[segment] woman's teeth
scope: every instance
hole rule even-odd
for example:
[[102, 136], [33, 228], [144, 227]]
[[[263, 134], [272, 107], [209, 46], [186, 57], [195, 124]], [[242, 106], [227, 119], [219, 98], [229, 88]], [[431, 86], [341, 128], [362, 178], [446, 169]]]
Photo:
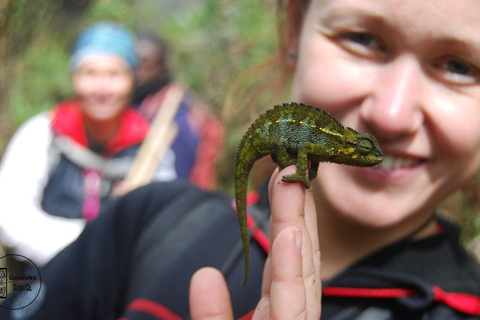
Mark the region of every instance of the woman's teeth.
[[381, 169], [381, 170], [388, 171], [395, 169], [405, 168], [409, 168], [414, 166], [418, 164], [420, 161], [419, 159], [411, 158], [406, 158], [396, 157], [385, 155], [383, 160], [377, 167]]

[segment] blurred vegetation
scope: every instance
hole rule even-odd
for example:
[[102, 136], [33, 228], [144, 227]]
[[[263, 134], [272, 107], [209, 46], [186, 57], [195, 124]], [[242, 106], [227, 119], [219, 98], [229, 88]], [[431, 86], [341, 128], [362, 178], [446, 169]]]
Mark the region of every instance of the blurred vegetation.
[[480, 214], [479, 210], [480, 198], [480, 172], [461, 190], [460, 190], [454, 194], [445, 201], [440, 209], [443, 216], [450, 220], [458, 223], [462, 228], [462, 236], [464, 244], [470, 243], [474, 237], [478, 237], [475, 244], [473, 244], [474, 248], [472, 248], [476, 254], [477, 259], [480, 261]]
[[13, 0], [0, 0], [0, 78], [0, 153], [1, 156], [10, 136], [13, 131], [13, 127], [10, 120], [9, 113], [8, 97], [11, 72], [11, 62], [13, 55], [11, 51], [11, 47], [13, 42], [12, 32], [11, 15], [13, 4]]
[[[68, 63], [70, 46], [76, 33], [83, 28], [99, 20], [110, 20], [120, 22], [137, 31], [153, 31], [164, 37], [170, 45], [169, 62], [176, 80], [186, 85], [211, 107], [213, 111], [231, 130], [228, 135], [222, 157], [231, 161], [241, 133], [260, 111], [284, 100], [274, 89], [277, 85], [275, 69], [266, 67], [261, 70], [256, 68], [271, 57], [277, 48], [275, 16], [275, 0], [257, 0], [229, 1], [223, 0], [183, 1], [181, 9], [166, 11], [158, 14], [159, 1], [125, 0], [94, 0], [72, 1], [19, 0], [14, 12], [16, 43], [23, 43], [17, 50], [18, 58], [13, 65], [15, 77], [10, 88], [9, 103], [9, 115], [15, 128], [32, 116], [51, 107], [60, 101], [72, 96]], [[232, 167], [220, 165], [220, 186], [227, 191], [232, 191]], [[149, 12], [156, 15], [148, 18]], [[255, 66], [254, 73], [248, 70]]]
[[179, 11], [169, 19], [162, 19], [157, 32], [164, 36], [172, 48], [170, 55], [170, 62], [173, 67], [175, 76], [178, 81], [186, 84], [204, 100], [224, 122], [228, 130], [219, 168], [220, 188], [229, 192], [233, 190], [233, 170], [232, 161], [239, 139], [246, 128], [261, 111], [285, 100], [287, 96], [279, 94], [278, 68], [268, 62], [277, 49], [275, 0], [257, 0], [233, 1], [204, 0], [202, 6], [197, 2], [191, 4], [191, 9]]
[[[135, 31], [153, 31], [164, 37], [170, 45], [170, 65], [176, 80], [188, 86], [205, 102], [212, 107], [213, 112], [225, 123], [228, 130], [220, 166], [220, 190], [232, 192], [232, 160], [238, 140], [248, 124], [263, 110], [288, 99], [287, 90], [281, 90], [279, 71], [271, 59], [277, 47], [275, 7], [275, 0], [178, 0], [174, 1], [116, 0], [0, 0], [0, 58], [7, 62], [0, 75], [0, 111], [0, 156], [12, 131], [30, 117], [51, 107], [58, 102], [72, 95], [68, 68], [69, 48], [76, 33], [87, 25], [100, 20], [113, 20], [127, 25]], [[463, 225], [466, 240], [480, 233], [480, 222], [476, 203], [480, 199], [477, 180], [463, 192], [456, 195], [444, 204], [444, 208]], [[161, 11], [153, 6], [162, 5]]]

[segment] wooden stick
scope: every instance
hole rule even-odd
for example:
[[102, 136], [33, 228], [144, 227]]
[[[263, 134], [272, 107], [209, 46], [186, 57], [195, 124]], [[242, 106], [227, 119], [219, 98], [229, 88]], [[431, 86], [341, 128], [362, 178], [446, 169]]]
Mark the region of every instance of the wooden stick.
[[143, 185], [147, 184], [151, 181], [156, 170], [163, 157], [173, 142], [178, 133], [178, 127], [173, 120], [178, 110], [185, 93], [184, 89], [178, 85], [174, 85], [169, 88], [163, 101], [153, 121], [148, 133], [137, 154], [130, 170], [122, 184], [127, 190], [132, 190]]

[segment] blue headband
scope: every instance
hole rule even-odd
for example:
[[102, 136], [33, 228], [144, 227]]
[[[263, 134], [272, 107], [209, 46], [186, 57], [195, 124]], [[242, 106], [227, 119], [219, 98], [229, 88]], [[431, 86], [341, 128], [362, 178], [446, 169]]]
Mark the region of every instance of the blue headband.
[[72, 70], [76, 69], [86, 60], [92, 57], [103, 55], [115, 55], [124, 59], [133, 71], [137, 66], [137, 58], [135, 49], [136, 41], [135, 35], [127, 28], [120, 24], [112, 22], [100, 22], [86, 29], [80, 33], [74, 45], [72, 55], [70, 61], [70, 66]]

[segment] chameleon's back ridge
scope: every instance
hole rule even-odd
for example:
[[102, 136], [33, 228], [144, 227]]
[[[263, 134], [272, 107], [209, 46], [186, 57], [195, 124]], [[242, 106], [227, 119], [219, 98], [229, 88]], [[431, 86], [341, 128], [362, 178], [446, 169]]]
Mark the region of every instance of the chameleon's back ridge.
[[[272, 122], [279, 121], [278, 123], [282, 123], [285, 125], [290, 125], [295, 124], [299, 126], [303, 125], [302, 120], [307, 120], [315, 122], [318, 127], [329, 128], [334, 132], [343, 133], [344, 126], [328, 113], [325, 111], [309, 105], [301, 103], [292, 102], [280, 105], [276, 105], [271, 109], [267, 110], [257, 118], [247, 130], [243, 137], [237, 150], [237, 156], [246, 142], [256, 138], [256, 134], [260, 134], [265, 129], [272, 127]], [[323, 115], [319, 117], [318, 112]]]
[[[245, 263], [245, 272], [242, 287], [248, 278], [250, 260], [249, 253], [249, 239], [246, 220], [246, 198], [249, 173], [256, 161], [266, 155], [271, 155], [274, 162], [278, 164], [282, 169], [293, 164], [297, 165], [296, 173], [282, 177], [283, 182], [301, 182], [306, 188], [310, 188], [311, 180], [315, 178], [320, 162], [330, 162], [358, 166], [373, 166], [383, 161], [383, 154], [374, 136], [368, 133], [360, 133], [350, 128], [346, 128], [332, 116], [323, 110], [306, 104], [292, 102], [278, 105], [259, 116], [247, 130], [241, 140], [236, 154], [235, 165], [235, 199], [244, 249]], [[311, 163], [310, 168], [307, 163]]]

